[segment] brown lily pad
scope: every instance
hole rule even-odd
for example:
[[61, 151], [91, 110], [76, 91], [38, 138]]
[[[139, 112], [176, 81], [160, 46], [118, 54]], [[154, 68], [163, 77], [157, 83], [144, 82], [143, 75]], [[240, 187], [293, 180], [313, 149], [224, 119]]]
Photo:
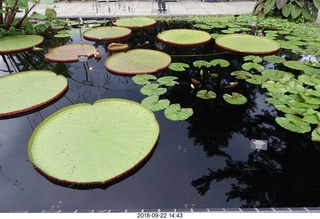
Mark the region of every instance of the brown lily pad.
[[65, 63], [76, 62], [79, 60], [79, 56], [84, 55], [88, 56], [88, 58], [89, 58], [93, 57], [95, 52], [97, 51], [95, 47], [91, 45], [87, 44], [72, 44], [68, 45], [65, 45], [57, 47], [51, 49], [51, 51], [46, 54], [45, 53], [45, 58], [49, 61], [59, 63]]

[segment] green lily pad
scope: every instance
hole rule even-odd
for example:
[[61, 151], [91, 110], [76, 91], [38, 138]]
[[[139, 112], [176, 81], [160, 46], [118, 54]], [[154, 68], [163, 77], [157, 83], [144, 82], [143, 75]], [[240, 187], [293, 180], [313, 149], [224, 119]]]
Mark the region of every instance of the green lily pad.
[[229, 61], [222, 59], [213, 59], [215, 60], [211, 60], [210, 63], [213, 67], [214, 66], [220, 65], [222, 67], [226, 67], [230, 66], [230, 65]]
[[160, 85], [169, 86], [173, 86], [179, 83], [174, 80], [177, 80], [178, 78], [174, 76], [164, 76], [159, 78], [158, 77], [157, 81]]
[[266, 78], [260, 75], [252, 75], [251, 78], [246, 79], [247, 82], [249, 83], [258, 85], [261, 84], [266, 81]]
[[211, 65], [208, 61], [202, 60], [197, 60], [193, 62], [193, 66], [199, 68], [204, 67], [208, 68], [212, 66]]
[[307, 115], [302, 118], [302, 120], [310, 124], [320, 124], [319, 113], [318, 113], [311, 115]]
[[132, 34], [132, 33], [131, 29], [125, 27], [109, 26], [104, 26], [102, 27], [98, 27], [90, 29], [87, 29], [87, 30], [83, 32], [83, 37], [88, 40], [93, 41], [114, 41], [119, 40], [130, 37]]
[[280, 83], [285, 83], [295, 77], [295, 75], [289, 72], [282, 71], [273, 69], [266, 69], [268, 70], [264, 70], [261, 74], [266, 78], [270, 80], [277, 81], [282, 82]]
[[298, 76], [298, 80], [299, 80], [305, 84], [308, 85], [312, 86], [316, 86], [316, 85], [320, 84], [320, 79], [319, 79], [315, 76], [310, 75], [306, 74], [302, 74]]
[[282, 57], [274, 55], [269, 55], [271, 56], [267, 56], [263, 57], [263, 60], [268, 62], [271, 63], [282, 63], [286, 61], [286, 59]]
[[262, 72], [264, 70], [264, 66], [260, 65], [261, 64], [248, 62], [246, 63], [245, 63], [241, 66], [243, 70], [250, 71], [252, 69], [254, 69], [258, 71], [258, 72]]
[[244, 55], [243, 60], [247, 62], [248, 61], [250, 61], [254, 63], [259, 63], [263, 61], [261, 57], [260, 56], [252, 55], [247, 55], [249, 56], [245, 56]]
[[216, 93], [212, 91], [201, 90], [199, 91], [198, 91], [196, 95], [198, 98], [205, 99], [215, 99], [216, 97]]
[[301, 119], [301, 118], [295, 115], [290, 114], [286, 114], [285, 117], [278, 117], [276, 118], [276, 122], [282, 127], [293, 132], [300, 133], [305, 133], [311, 131], [311, 128], [309, 124]]
[[230, 94], [225, 94], [223, 95], [223, 99], [230, 104], [235, 105], [242, 105], [246, 103], [247, 102], [247, 98], [243, 95], [235, 92], [232, 92], [231, 96]]
[[167, 99], [163, 99], [159, 100], [159, 96], [153, 95], [155, 96], [149, 96], [142, 100], [141, 104], [145, 106], [150, 109], [150, 110], [154, 112], [157, 111], [163, 110], [169, 106], [170, 105], [170, 101]]
[[305, 91], [305, 87], [304, 87], [302, 82], [294, 78], [291, 79], [291, 80], [286, 83], [286, 87], [287, 91], [294, 94], [303, 93]]
[[53, 48], [46, 55], [45, 53], [45, 58], [49, 61], [59, 63], [67, 63], [76, 62], [80, 59], [79, 58], [80, 55], [84, 55], [90, 58], [94, 56], [94, 54], [97, 50], [93, 45], [85, 44], [67, 44], [69, 45], [65, 45]]
[[163, 31], [157, 35], [157, 39], [170, 45], [177, 46], [185, 47], [202, 45], [207, 43], [211, 41], [211, 35], [208, 33], [204, 31], [189, 29], [169, 29], [171, 30], [167, 30]]
[[165, 88], [161, 88], [159, 84], [147, 84], [141, 88], [140, 91], [143, 94], [147, 96], [152, 96], [156, 95], [159, 96], [166, 93], [167, 91], [167, 89]]
[[17, 53], [29, 50], [36, 46], [41, 45], [44, 39], [42, 36], [36, 35], [15, 35], [17, 36], [12, 36], [1, 38], [0, 43], [0, 55], [3, 54], [8, 54]]
[[313, 71], [311, 70], [317, 71], [318, 71], [318, 70], [311, 67], [307, 65], [303, 62], [297, 61], [287, 61], [282, 64], [289, 68], [297, 70], [306, 71], [306, 70]]
[[183, 121], [187, 119], [194, 114], [192, 108], [181, 108], [180, 104], [171, 104], [164, 110], [164, 114], [167, 119], [174, 121]]
[[269, 92], [280, 92], [284, 93], [287, 92], [287, 88], [286, 85], [285, 85], [281, 83], [269, 80], [264, 82], [263, 82], [261, 86], [262, 88], [266, 88]]
[[129, 28], [134, 30], [143, 28], [143, 29], [151, 27], [155, 25], [156, 24], [156, 20], [146, 17], [141, 17], [135, 16], [137, 17], [127, 17], [119, 18], [114, 22], [112, 23], [116, 26]]
[[151, 83], [150, 80], [157, 80], [157, 77], [153, 75], [147, 74], [138, 74], [140, 75], [136, 75], [132, 77], [132, 81], [137, 84], [142, 85], [150, 84]]
[[105, 62], [105, 66], [108, 71], [119, 74], [131, 75], [138, 74], [145, 74], [158, 72], [165, 69], [170, 65], [171, 61], [171, 57], [167, 54], [163, 52], [155, 50], [145, 49], [134, 49], [127, 52], [120, 52], [108, 57]]
[[175, 71], [181, 72], [187, 70], [185, 69], [190, 67], [189, 65], [185, 63], [181, 63], [175, 62], [176, 63], [172, 63], [169, 65], [169, 69]]
[[250, 79], [252, 76], [252, 74], [248, 73], [250, 72], [244, 71], [238, 70], [240, 71], [234, 71], [230, 74], [233, 76], [236, 76], [237, 79]]
[[43, 70], [34, 70], [32, 71], [26, 71], [18, 73], [8, 75], [0, 77], [0, 118], [15, 117], [32, 111], [47, 105], [62, 96], [67, 91], [68, 87], [67, 79], [61, 75], [57, 76], [54, 72]]
[[262, 54], [266, 55], [267, 54], [272, 54], [277, 52], [281, 49], [279, 43], [273, 40], [262, 37], [244, 34], [228, 34], [226, 35], [222, 35], [216, 38], [215, 43], [216, 46], [222, 49], [227, 50], [233, 52], [248, 54], [257, 55]]
[[92, 105], [88, 104], [78, 104], [63, 108], [47, 118], [36, 128], [31, 137], [28, 147], [28, 152], [30, 160], [36, 169], [51, 180], [67, 186], [98, 186], [111, 184], [127, 177], [130, 172], [134, 171], [150, 158], [157, 142], [159, 134], [159, 126], [154, 115], [150, 110], [138, 103], [132, 101], [121, 99], [104, 99], [96, 102]]
[[315, 142], [320, 142], [320, 128], [319, 127], [315, 129], [314, 129], [311, 134], [311, 140]]

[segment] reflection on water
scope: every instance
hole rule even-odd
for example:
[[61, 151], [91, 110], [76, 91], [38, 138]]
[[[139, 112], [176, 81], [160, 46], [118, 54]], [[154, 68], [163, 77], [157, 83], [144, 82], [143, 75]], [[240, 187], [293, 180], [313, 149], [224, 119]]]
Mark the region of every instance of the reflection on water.
[[[141, 86], [135, 85], [129, 77], [110, 74], [105, 69], [103, 63], [107, 56], [103, 44], [84, 41], [84, 43], [94, 44], [102, 56], [101, 60], [89, 59], [88, 64], [93, 70], [86, 69], [83, 63], [60, 64], [46, 63], [42, 58], [43, 52], [34, 52], [33, 64], [26, 62], [18, 67], [12, 67], [9, 60], [10, 71], [5, 71], [7, 64], [0, 62], [1, 69], [0, 76], [14, 71], [38, 68], [61, 72], [68, 77], [69, 90], [60, 100], [41, 110], [24, 116], [0, 121], [0, 212], [23, 210], [37, 211], [52, 210], [73, 211], [79, 209], [83, 210], [102, 209], [122, 210], [127, 209], [157, 209], [270, 207], [308, 207], [320, 205], [320, 174], [318, 170], [320, 159], [320, 154], [307, 136], [288, 132], [277, 125], [274, 120], [277, 113], [273, 108], [264, 102], [264, 93], [259, 87], [240, 81], [235, 88], [226, 88], [227, 84], [236, 80], [230, 74], [233, 70], [238, 70], [242, 63], [239, 57], [224, 54], [213, 56], [196, 57], [201, 59], [225, 58], [232, 64], [227, 68], [215, 68], [218, 78], [201, 82], [201, 86], [215, 91], [218, 97], [213, 100], [200, 100], [195, 98], [194, 91], [190, 85], [192, 78], [198, 79], [199, 68], [192, 68], [186, 73], [176, 73], [168, 70], [157, 75], [176, 75], [181, 83], [171, 88], [163, 97], [187, 107], [192, 107], [195, 114], [186, 121], [180, 122], [173, 122], [166, 119], [161, 111], [155, 113], [161, 129], [158, 146], [147, 164], [136, 173], [123, 181], [106, 189], [77, 190], [63, 187], [52, 183], [35, 171], [28, 159], [27, 148], [29, 139], [34, 129], [47, 117], [59, 109], [72, 104], [87, 102], [92, 103], [99, 99], [112, 97], [129, 99], [139, 102], [145, 97], [139, 92]], [[172, 55], [174, 61], [186, 62], [192, 64], [193, 59], [185, 55], [216, 52], [211, 44], [195, 49], [187, 49], [167, 47], [161, 48]], [[129, 41], [130, 47], [154, 48], [154, 37], [157, 31], [156, 29], [143, 31]], [[248, 103], [243, 106], [232, 106], [223, 101], [222, 94], [233, 91], [239, 92], [247, 97]], [[259, 152], [250, 148], [250, 139], [268, 140], [268, 150]], [[19, 59], [12, 57], [17, 62], [22, 62], [23, 57], [27, 58], [31, 54], [27, 53]], [[68, 43], [78, 43], [80, 39], [76, 36]]]

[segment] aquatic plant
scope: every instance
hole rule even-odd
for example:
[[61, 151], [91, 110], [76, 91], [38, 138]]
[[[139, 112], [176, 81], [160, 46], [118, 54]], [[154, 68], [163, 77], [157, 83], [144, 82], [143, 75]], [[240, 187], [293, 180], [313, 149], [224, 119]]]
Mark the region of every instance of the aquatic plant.
[[60, 75], [58, 77], [54, 72], [43, 70], [34, 70], [32, 71], [25, 71], [0, 77], [0, 103], [1, 101], [0, 110], [0, 118], [14, 117], [26, 114], [31, 112], [36, 109], [40, 108], [56, 100], [64, 95], [68, 88], [68, 84], [66, 78]]
[[111, 184], [127, 177], [135, 171], [149, 159], [152, 154], [157, 142], [160, 129], [157, 121], [154, 115], [150, 110], [138, 103], [124, 99], [117, 99], [116, 98], [97, 100], [93, 105], [89, 104], [79, 104], [68, 106], [56, 112], [47, 118], [36, 128], [31, 137], [28, 146], [28, 152], [30, 160], [36, 169], [45, 176], [55, 182], [70, 187], [93, 186], [102, 186]]

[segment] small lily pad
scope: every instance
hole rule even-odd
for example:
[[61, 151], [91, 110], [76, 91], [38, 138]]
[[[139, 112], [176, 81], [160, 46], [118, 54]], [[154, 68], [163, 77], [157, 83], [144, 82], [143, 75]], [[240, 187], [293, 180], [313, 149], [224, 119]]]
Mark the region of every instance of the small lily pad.
[[161, 88], [159, 84], [147, 84], [141, 88], [140, 91], [143, 94], [147, 96], [152, 96], [156, 95], [159, 96], [166, 93], [167, 91], [167, 89], [165, 88]]
[[156, 80], [157, 78], [156, 76], [148, 74], [141, 74], [139, 75], [139, 74], [132, 77], [132, 81], [137, 84], [142, 85], [150, 84], [151, 83], [150, 80]]
[[276, 118], [276, 122], [282, 127], [293, 132], [300, 133], [305, 133], [311, 131], [311, 128], [309, 124], [301, 119], [301, 118], [295, 115], [290, 114], [286, 114], [285, 117], [278, 117]]
[[264, 66], [261, 65], [257, 63], [246, 62], [248, 63], [244, 63], [242, 66], [242, 69], [248, 71], [252, 70], [250, 69], [255, 69], [256, 71], [261, 72], [264, 70]]
[[295, 75], [289, 72], [282, 71], [273, 69], [266, 69], [268, 70], [264, 70], [261, 74], [266, 78], [270, 80], [277, 81], [284, 83], [295, 77]]
[[237, 79], [250, 79], [252, 76], [252, 74], [248, 73], [250, 72], [244, 71], [238, 70], [240, 71], [235, 71], [231, 73], [231, 75], [236, 76]]
[[159, 100], [159, 96], [153, 95], [155, 96], [149, 96], [142, 100], [141, 104], [145, 106], [150, 109], [150, 110], [154, 112], [157, 111], [163, 110], [169, 106], [170, 105], [170, 101], [167, 99], [163, 99]]
[[316, 85], [320, 84], [320, 79], [317, 78], [307, 74], [302, 74], [298, 76], [298, 80], [299, 80], [305, 84], [308, 85], [312, 86], [316, 86]]
[[242, 105], [246, 103], [247, 102], [247, 98], [243, 95], [235, 92], [232, 92], [231, 96], [230, 94], [225, 94], [223, 95], [223, 99], [230, 104], [235, 105]]
[[266, 78], [260, 75], [252, 75], [251, 78], [246, 79], [247, 82], [249, 83], [258, 85], [264, 83], [262, 82], [266, 81]]
[[210, 68], [211, 66], [211, 65], [208, 61], [202, 60], [197, 60], [193, 62], [193, 66], [199, 68], [203, 67]]
[[157, 81], [160, 85], [169, 86], [175, 86], [173, 85], [178, 84], [178, 82], [174, 81], [178, 79], [177, 77], [173, 76], [163, 76], [165, 77], [161, 77], [157, 79]]
[[282, 57], [274, 55], [269, 55], [271, 56], [267, 56], [263, 57], [263, 60], [268, 62], [271, 63], [282, 63], [286, 61], [286, 59]]
[[220, 65], [222, 67], [226, 67], [230, 66], [230, 64], [227, 60], [221, 59], [213, 59], [215, 60], [211, 60], [210, 63], [213, 67], [214, 66]]
[[198, 98], [205, 99], [215, 99], [216, 97], [216, 93], [212, 91], [201, 90], [199, 91], [198, 91], [196, 95]]
[[164, 114], [167, 119], [174, 121], [182, 121], [187, 119], [194, 114], [192, 108], [181, 108], [180, 104], [171, 104], [165, 109]]
[[248, 61], [250, 61], [254, 63], [258, 63], [262, 62], [262, 58], [260, 56], [252, 55], [247, 55], [249, 56], [245, 56], [244, 55], [243, 60], [247, 62]]
[[185, 63], [181, 63], [175, 62], [176, 63], [172, 63], [169, 65], [169, 69], [175, 71], [181, 72], [187, 70], [185, 69], [190, 67], [189, 65]]
[[319, 127], [315, 129], [314, 129], [311, 134], [312, 138], [310, 139], [315, 142], [320, 142], [320, 127]]

